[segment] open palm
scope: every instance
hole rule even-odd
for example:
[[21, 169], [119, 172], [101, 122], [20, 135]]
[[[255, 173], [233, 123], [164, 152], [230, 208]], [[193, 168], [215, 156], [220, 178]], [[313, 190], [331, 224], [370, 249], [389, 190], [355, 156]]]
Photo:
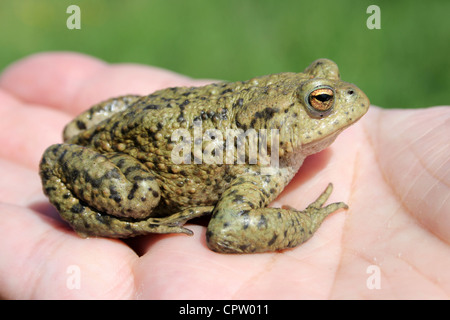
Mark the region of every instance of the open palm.
[[6, 70], [0, 78], [0, 235], [0, 298], [169, 298], [186, 299], [192, 298], [225, 299], [381, 298], [449, 298], [450, 292], [450, 125], [450, 107], [439, 107], [420, 110], [385, 110], [373, 107], [363, 119], [340, 135], [333, 145], [321, 153], [308, 157], [297, 175], [273, 205], [288, 205], [302, 209], [314, 200], [331, 181], [335, 187], [329, 202], [344, 201], [350, 206], [349, 210], [340, 210], [329, 217], [311, 240], [297, 248], [276, 253], [245, 255], [216, 254], [207, 249], [205, 241], [205, 226], [187, 224], [196, 235], [151, 235], [123, 241], [98, 238], [81, 239], [63, 222], [43, 194], [38, 173], [38, 163], [46, 147], [61, 140], [62, 129], [74, 116], [101, 100], [125, 94], [146, 94], [167, 86], [200, 85], [208, 82], [194, 80], [160, 69], [134, 65], [110, 65], [87, 56], [69, 53], [47, 53], [33, 56], [18, 62]]

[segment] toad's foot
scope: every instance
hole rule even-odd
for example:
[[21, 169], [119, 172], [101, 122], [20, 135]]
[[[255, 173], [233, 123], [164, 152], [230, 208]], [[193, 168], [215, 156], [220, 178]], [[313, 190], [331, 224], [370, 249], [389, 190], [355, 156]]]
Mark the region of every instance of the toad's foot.
[[[135, 221], [119, 218], [109, 215], [100, 215], [87, 208], [84, 214], [75, 216], [71, 223], [79, 235], [83, 237], [95, 236], [115, 238], [125, 238], [152, 233], [168, 234], [169, 233], [183, 233], [191, 236], [193, 232], [183, 226], [188, 220], [210, 214], [214, 208], [210, 206], [204, 207], [195, 207], [184, 210], [166, 217], [151, 217], [143, 220]], [[95, 231], [91, 233], [89, 228], [84, 228], [85, 224], [93, 219], [95, 219], [100, 223], [96, 226]]]

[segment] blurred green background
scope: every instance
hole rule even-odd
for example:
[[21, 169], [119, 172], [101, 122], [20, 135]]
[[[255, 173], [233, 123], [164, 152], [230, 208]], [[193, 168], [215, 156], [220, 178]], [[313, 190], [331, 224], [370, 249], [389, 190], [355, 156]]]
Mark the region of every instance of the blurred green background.
[[[90, 54], [110, 62], [133, 62], [158, 66], [194, 77], [231, 80], [244, 80], [254, 76], [285, 71], [301, 71], [316, 58], [327, 57], [338, 63], [343, 79], [356, 84], [366, 92], [373, 104], [388, 108], [413, 108], [449, 104], [450, 72], [450, 0], [415, 1], [411, 0], [382, 1], [348, 0], [276, 0], [85, 0], [0, 0], [0, 69], [17, 60], [32, 53], [53, 50], [69, 50]], [[66, 26], [67, 6], [75, 4], [81, 7], [81, 30], [69, 30]], [[366, 11], [370, 4], [377, 4], [381, 10], [381, 30], [369, 30], [365, 24], [370, 15]]]

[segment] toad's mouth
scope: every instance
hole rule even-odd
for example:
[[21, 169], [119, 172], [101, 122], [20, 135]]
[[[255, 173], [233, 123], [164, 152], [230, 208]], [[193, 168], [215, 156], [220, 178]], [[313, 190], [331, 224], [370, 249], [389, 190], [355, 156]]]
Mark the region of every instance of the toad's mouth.
[[319, 152], [323, 150], [332, 144], [340, 133], [350, 126], [352, 124], [350, 124], [346, 126], [320, 138], [320, 139], [315, 140], [302, 145], [302, 152], [306, 155], [310, 155]]

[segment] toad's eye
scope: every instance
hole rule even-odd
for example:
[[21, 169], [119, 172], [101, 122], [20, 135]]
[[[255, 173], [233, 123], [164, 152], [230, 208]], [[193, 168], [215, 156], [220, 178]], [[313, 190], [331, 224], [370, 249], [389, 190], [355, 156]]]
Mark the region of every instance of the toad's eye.
[[321, 117], [327, 114], [333, 108], [334, 104], [334, 91], [329, 87], [320, 87], [315, 89], [308, 95], [307, 100], [308, 107], [309, 107], [311, 112]]

